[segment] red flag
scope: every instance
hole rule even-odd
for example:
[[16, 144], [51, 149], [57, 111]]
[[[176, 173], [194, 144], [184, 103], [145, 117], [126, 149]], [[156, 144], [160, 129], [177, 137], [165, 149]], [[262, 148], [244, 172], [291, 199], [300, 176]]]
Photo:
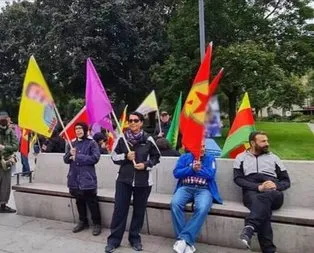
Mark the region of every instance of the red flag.
[[204, 58], [201, 64], [194, 81], [192, 87], [186, 100], [181, 114], [180, 121], [180, 129], [182, 136], [182, 145], [194, 155], [194, 157], [198, 159], [200, 155], [202, 141], [204, 137], [204, 124], [208, 101], [215, 92], [218, 86], [218, 84], [222, 76], [223, 70], [221, 70], [212, 82], [210, 86], [209, 84], [211, 63], [212, 47], [212, 43], [210, 43], [208, 47]]
[[22, 133], [20, 141], [20, 152], [23, 156], [28, 157], [29, 151], [29, 138], [30, 130], [24, 129], [22, 129]]
[[74, 139], [76, 138], [75, 131], [74, 127], [76, 123], [80, 122], [84, 122], [84, 123], [88, 124], [88, 117], [86, 109], [86, 106], [84, 106], [76, 116], [69, 122], [65, 128], [60, 134], [65, 140], [66, 138], [65, 132], [67, 132], [68, 135], [70, 140]]

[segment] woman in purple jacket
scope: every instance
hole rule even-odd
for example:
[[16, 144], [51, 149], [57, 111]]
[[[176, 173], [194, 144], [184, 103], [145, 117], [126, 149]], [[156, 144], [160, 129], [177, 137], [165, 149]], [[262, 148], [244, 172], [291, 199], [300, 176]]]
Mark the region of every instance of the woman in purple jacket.
[[96, 236], [101, 233], [101, 221], [100, 212], [97, 194], [97, 178], [95, 170], [95, 164], [99, 161], [100, 153], [97, 143], [92, 139], [88, 137], [88, 126], [84, 123], [77, 123], [75, 126], [76, 139], [72, 143], [73, 149], [68, 148], [64, 156], [64, 162], [70, 165], [68, 176], [68, 187], [71, 195], [75, 197], [79, 216], [79, 223], [73, 228], [73, 233], [76, 233], [88, 228], [87, 211], [87, 205], [90, 210], [94, 227], [93, 228], [93, 235]]

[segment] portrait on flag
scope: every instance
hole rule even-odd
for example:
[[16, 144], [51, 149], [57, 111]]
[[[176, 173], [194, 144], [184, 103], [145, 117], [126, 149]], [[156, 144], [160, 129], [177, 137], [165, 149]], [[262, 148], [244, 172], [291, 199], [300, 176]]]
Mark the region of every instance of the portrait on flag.
[[54, 103], [52, 99], [42, 86], [35, 82], [32, 82], [32, 81], [27, 84], [25, 93], [26, 97], [38, 103], [43, 106], [44, 106], [43, 117], [45, 123], [49, 129], [53, 129], [57, 121], [56, 115], [54, 109]]
[[222, 124], [220, 116], [220, 110], [217, 96], [213, 96], [208, 103], [206, 118], [205, 125], [205, 137], [208, 138], [220, 137], [221, 136], [221, 132]]

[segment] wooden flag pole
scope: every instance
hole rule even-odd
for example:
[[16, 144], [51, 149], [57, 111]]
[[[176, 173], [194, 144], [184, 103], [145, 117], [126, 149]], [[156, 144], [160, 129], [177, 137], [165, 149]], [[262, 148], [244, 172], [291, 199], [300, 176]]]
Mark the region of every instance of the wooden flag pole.
[[73, 147], [70, 139], [66, 131], [65, 132], [65, 127], [62, 120], [58, 110], [55, 104], [54, 107], [57, 117], [59, 121], [60, 122], [65, 134], [66, 138], [71, 149], [73, 149]]
[[[112, 112], [111, 112], [118, 128], [118, 130], [120, 133], [127, 148], [128, 152], [131, 152], [130, 148], [128, 144], [124, 134], [118, 121], [114, 111], [112, 109]], [[134, 161], [133, 159], [133, 164], [136, 165], [135, 159]]]

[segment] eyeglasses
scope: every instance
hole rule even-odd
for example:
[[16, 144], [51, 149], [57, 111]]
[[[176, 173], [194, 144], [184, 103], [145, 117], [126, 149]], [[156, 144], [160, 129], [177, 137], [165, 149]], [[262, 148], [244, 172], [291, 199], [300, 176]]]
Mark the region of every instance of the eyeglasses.
[[130, 123], [134, 123], [132, 122], [137, 123], [141, 120], [137, 119], [129, 119], [128, 122]]

